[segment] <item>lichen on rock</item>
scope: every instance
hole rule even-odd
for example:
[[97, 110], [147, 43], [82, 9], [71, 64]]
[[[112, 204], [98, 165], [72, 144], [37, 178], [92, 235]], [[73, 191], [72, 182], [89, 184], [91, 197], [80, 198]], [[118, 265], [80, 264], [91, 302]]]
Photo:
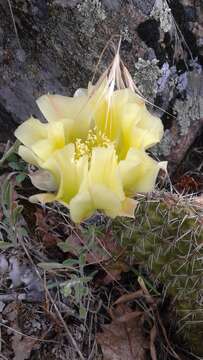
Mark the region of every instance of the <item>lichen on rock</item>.
[[168, 86], [167, 94], [171, 94], [169, 100], [171, 100], [173, 104], [173, 112], [171, 118], [171, 127], [165, 131], [164, 136], [159, 145], [153, 148], [153, 152], [156, 156], [161, 157], [163, 156], [167, 158], [171, 157], [172, 152], [175, 153], [176, 146], [181, 146], [184, 155], [184, 146], [179, 144], [185, 144], [188, 140], [183, 140], [190, 136], [192, 139], [192, 129], [203, 117], [203, 100], [202, 79], [203, 75], [199, 68], [196, 68], [192, 71], [183, 73], [179, 75], [176, 69], [174, 68], [170, 75], [169, 73], [166, 80], [164, 83], [164, 87]]
[[150, 15], [152, 17], [160, 22], [160, 26], [161, 30], [165, 32], [169, 32], [172, 28], [173, 24], [173, 19], [172, 15], [171, 10], [166, 0], [156, 0], [156, 1]]
[[83, 18], [81, 30], [86, 33], [90, 34], [94, 34], [95, 29], [95, 25], [102, 21], [106, 19], [106, 14], [104, 9], [100, 1], [98, 0], [85, 0], [76, 6], [81, 17]]
[[169, 129], [168, 128], [165, 132], [163, 137], [159, 145], [154, 146], [152, 150], [152, 152], [155, 156], [159, 157], [162, 156], [167, 157], [170, 155], [171, 149], [175, 144], [173, 137]]
[[121, 33], [122, 39], [128, 42], [129, 43], [133, 42], [132, 41], [132, 37], [129, 31], [128, 25], [126, 23], [126, 26], [125, 24], [121, 30]]
[[203, 112], [203, 100], [201, 97], [199, 101], [199, 102], [191, 96], [187, 95], [186, 101], [181, 101], [183, 100], [176, 99], [173, 110], [177, 115], [177, 120], [180, 136], [184, 136], [188, 133], [191, 123], [198, 120], [201, 116]]
[[161, 71], [158, 66], [158, 61], [157, 59], [149, 60], [145, 60], [141, 58], [139, 58], [137, 62], [135, 64], [135, 72], [133, 78], [138, 88], [143, 96], [149, 101], [153, 102], [156, 96], [158, 88], [157, 81], [161, 75]]

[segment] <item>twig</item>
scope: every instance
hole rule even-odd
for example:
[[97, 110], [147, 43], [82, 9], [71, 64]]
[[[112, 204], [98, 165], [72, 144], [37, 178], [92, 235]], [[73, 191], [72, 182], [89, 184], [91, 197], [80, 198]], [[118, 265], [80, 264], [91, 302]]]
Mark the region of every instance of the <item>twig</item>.
[[9, 7], [11, 15], [11, 16], [13, 23], [14, 29], [16, 36], [19, 48], [22, 49], [22, 48], [19, 37], [18, 32], [16, 25], [14, 16], [10, 0], [7, 0]]
[[13, 293], [11, 294], [0, 294], [0, 301], [5, 302], [17, 301], [21, 301], [26, 299], [26, 294], [21, 294]]
[[36, 293], [36, 291], [33, 295], [31, 292], [30, 294], [22, 293], [19, 294], [15, 292], [16, 293], [4, 294], [0, 294], [0, 301], [5, 302], [19, 301], [23, 301], [35, 303], [39, 303], [43, 301], [44, 297], [42, 296], [41, 298], [37, 298]]
[[51, 296], [48, 290], [47, 290], [48, 292], [47, 293], [48, 297], [52, 304], [58, 316], [58, 317], [61, 321], [71, 342], [79, 356], [81, 360], [85, 360], [85, 359], [82, 354], [79, 348], [78, 347], [76, 342], [63, 318], [57, 306]]
[[24, 337], [26, 337], [33, 340], [37, 342], [50, 343], [61, 344], [57, 341], [51, 340], [47, 340], [40, 338], [35, 337], [30, 335], [28, 335], [9, 326], [8, 326], [2, 322], [0, 320], [0, 328], [1, 326], [11, 331], [16, 334], [20, 335]]

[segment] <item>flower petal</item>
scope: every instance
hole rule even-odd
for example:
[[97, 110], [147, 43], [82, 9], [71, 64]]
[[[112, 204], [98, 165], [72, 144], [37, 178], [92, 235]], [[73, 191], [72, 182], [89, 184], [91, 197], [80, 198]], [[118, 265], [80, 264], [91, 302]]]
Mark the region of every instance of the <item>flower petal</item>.
[[78, 193], [75, 197], [73, 197], [69, 204], [70, 212], [71, 217], [74, 222], [79, 223], [84, 220], [91, 216], [94, 213], [95, 209], [89, 192], [87, 191], [86, 191]]
[[[120, 125], [120, 119], [122, 115], [122, 110], [128, 100], [129, 94], [127, 89], [115, 91], [112, 95], [108, 93], [108, 87], [103, 87], [103, 97], [100, 96], [100, 101], [98, 100], [96, 109], [94, 115], [95, 123], [98, 130], [106, 135], [110, 140], [114, 141], [118, 141], [121, 132]], [[98, 92], [101, 90], [99, 88]]]
[[54, 177], [49, 171], [45, 170], [39, 170], [30, 175], [29, 176], [33, 185], [37, 188], [41, 190], [52, 192], [55, 192], [57, 189], [57, 185]]
[[56, 200], [56, 198], [55, 194], [49, 193], [40, 193], [42, 194], [37, 194], [29, 197], [29, 201], [33, 203], [37, 203], [39, 202], [43, 204], [50, 202], [52, 202]]
[[146, 149], [151, 147], [154, 145], [158, 142], [158, 139], [153, 132], [146, 129], [143, 129], [138, 127], [134, 127], [131, 132], [130, 144], [129, 148], [132, 147], [133, 147], [137, 149]]
[[18, 151], [19, 156], [26, 162], [33, 165], [38, 166], [39, 166], [39, 160], [37, 156], [36, 156], [32, 150], [25, 146], [21, 145], [20, 144]]
[[119, 214], [119, 216], [130, 217], [130, 218], [134, 218], [135, 207], [136, 208], [138, 204], [138, 201], [135, 200], [130, 198], [125, 198], [125, 199], [122, 204], [122, 208]]
[[125, 193], [131, 196], [138, 192], [147, 192], [152, 191], [155, 185], [156, 179], [160, 168], [159, 163], [154, 160], [149, 156], [142, 150], [130, 149], [127, 155], [126, 159], [120, 162], [119, 166], [121, 173], [124, 189]]
[[142, 116], [139, 123], [138, 122], [138, 127], [142, 129], [146, 130], [150, 132], [152, 137], [152, 142], [147, 145], [145, 145], [145, 148], [148, 148], [160, 141], [163, 135], [164, 131], [163, 125], [161, 120], [157, 117], [152, 115], [147, 109], [145, 105], [142, 115]]
[[49, 156], [53, 153], [54, 149], [52, 145], [46, 138], [35, 143], [31, 146], [31, 149], [36, 156], [43, 162], [46, 161]]
[[77, 194], [82, 183], [87, 176], [88, 166], [88, 159], [85, 155], [78, 160], [74, 160], [75, 148], [73, 144], [68, 144], [63, 148], [57, 151], [53, 154], [51, 158], [49, 158], [47, 162], [43, 164], [43, 168], [48, 170], [52, 173], [56, 180], [58, 184], [58, 191], [56, 197], [58, 201], [62, 201], [67, 204], [69, 204], [70, 200]]
[[46, 124], [47, 128], [47, 137], [48, 138], [37, 141], [33, 144], [31, 146], [32, 151], [43, 161], [46, 161], [49, 156], [56, 150], [64, 147], [65, 143], [64, 127], [62, 122], [56, 122], [54, 123]]
[[46, 124], [41, 123], [40, 121], [32, 117], [26, 121], [19, 126], [15, 131], [15, 135], [18, 140], [25, 145], [29, 146], [42, 139], [45, 139], [47, 136], [47, 131]]
[[93, 202], [95, 209], [101, 210], [105, 212], [106, 215], [111, 217], [114, 218], [119, 215], [121, 208], [121, 202], [118, 196], [112, 191], [107, 187], [99, 184], [98, 184], [91, 186], [90, 191]]
[[48, 122], [58, 121], [62, 119], [70, 119], [74, 120], [74, 134], [75, 138], [79, 137], [80, 138], [84, 138], [89, 130], [90, 122], [92, 118], [92, 113], [88, 103], [88, 97], [84, 95], [83, 96], [69, 97], [57, 95], [44, 95], [37, 100], [38, 106]]
[[110, 190], [117, 196], [120, 201], [124, 200], [124, 193], [122, 188], [122, 184], [118, 168], [117, 158], [115, 150], [113, 146], [106, 147], [108, 148], [102, 147], [98, 147], [93, 149], [92, 154], [89, 173], [89, 185], [91, 189], [95, 185], [102, 185], [106, 187]]
[[56, 123], [52, 123], [48, 124], [48, 140], [52, 145], [54, 149], [58, 149], [63, 147], [65, 146], [65, 142], [64, 127], [63, 122], [54, 122]]

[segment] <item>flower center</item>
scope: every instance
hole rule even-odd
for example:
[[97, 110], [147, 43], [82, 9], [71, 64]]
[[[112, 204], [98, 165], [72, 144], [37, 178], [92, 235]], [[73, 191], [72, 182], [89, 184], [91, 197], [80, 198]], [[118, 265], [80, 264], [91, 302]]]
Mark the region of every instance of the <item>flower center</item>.
[[92, 149], [95, 147], [107, 147], [111, 142], [106, 135], [99, 130], [95, 127], [94, 129], [90, 129], [88, 132], [86, 140], [81, 140], [83, 139], [77, 138], [75, 141], [75, 159], [79, 159], [81, 157], [88, 154], [88, 158], [90, 158], [92, 153]]

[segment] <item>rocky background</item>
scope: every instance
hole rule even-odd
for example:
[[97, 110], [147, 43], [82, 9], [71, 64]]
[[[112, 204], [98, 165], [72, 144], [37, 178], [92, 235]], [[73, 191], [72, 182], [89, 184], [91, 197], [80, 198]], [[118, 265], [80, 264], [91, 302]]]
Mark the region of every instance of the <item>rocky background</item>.
[[[158, 157], [169, 160], [169, 170], [174, 171], [196, 138], [201, 134], [203, 122], [203, 83], [202, 79], [203, 47], [203, 2], [199, 0], [100, 0], [0, 0], [0, 141], [5, 141], [12, 138], [13, 131], [17, 125], [32, 115], [40, 116], [35, 103], [36, 98], [47, 92], [71, 95], [79, 87], [86, 87], [94, 72], [102, 51], [111, 37], [116, 45], [118, 36], [122, 34], [121, 54], [122, 58], [127, 65], [137, 85], [147, 99], [156, 105], [153, 109], [158, 115], [162, 116], [165, 128], [165, 136], [160, 146], [155, 148], [154, 152]], [[99, 74], [103, 71], [113, 55], [113, 47], [109, 46], [99, 66]]]

